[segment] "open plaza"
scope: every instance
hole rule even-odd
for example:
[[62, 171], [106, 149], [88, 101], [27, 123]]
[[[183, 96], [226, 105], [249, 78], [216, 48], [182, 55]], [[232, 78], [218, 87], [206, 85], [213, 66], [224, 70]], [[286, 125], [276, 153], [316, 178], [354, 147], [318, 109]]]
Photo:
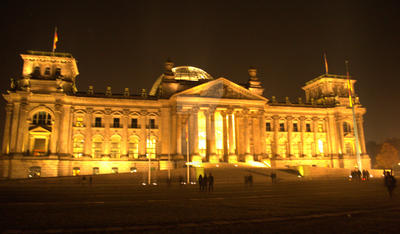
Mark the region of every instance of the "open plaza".
[[[0, 184], [0, 212], [2, 216], [0, 223], [1, 231], [8, 233], [100, 233], [104, 232], [175, 233], [233, 232], [252, 233], [353, 233], [396, 233], [399, 229], [400, 200], [397, 193], [390, 199], [381, 177], [373, 177], [368, 181], [350, 181], [348, 177], [299, 177], [290, 170], [275, 170], [277, 181], [274, 185], [270, 177], [271, 169], [259, 169], [239, 167], [206, 169], [207, 174], [212, 173], [215, 178], [214, 192], [200, 192], [198, 184], [181, 185], [178, 178], [185, 171], [171, 171], [172, 182], [169, 186], [166, 182], [167, 174], [163, 173], [154, 174], [152, 179], [157, 185], [143, 186], [142, 182], [147, 180], [147, 173], [131, 173], [90, 176], [86, 176], [43, 178], [12, 180], [3, 180]], [[244, 177], [252, 174], [253, 185], [244, 184]]]

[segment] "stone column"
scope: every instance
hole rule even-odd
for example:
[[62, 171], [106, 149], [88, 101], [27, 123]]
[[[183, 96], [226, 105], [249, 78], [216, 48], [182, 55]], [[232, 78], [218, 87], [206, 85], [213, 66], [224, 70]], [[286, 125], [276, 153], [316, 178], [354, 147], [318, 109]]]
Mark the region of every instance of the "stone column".
[[224, 162], [228, 162], [228, 138], [227, 123], [226, 119], [227, 115], [227, 112], [225, 111], [220, 111], [222, 117], [223, 123], [223, 160]]
[[14, 103], [11, 125], [11, 129], [10, 144], [10, 152], [12, 153], [16, 153], [17, 151], [16, 147], [17, 141], [18, 126], [19, 120], [20, 107], [20, 103]]
[[199, 141], [198, 122], [198, 117], [199, 109], [196, 105], [196, 107], [194, 107], [192, 111], [193, 117], [193, 154], [191, 158], [191, 161], [197, 161], [201, 162], [202, 161], [201, 157], [199, 153]]
[[259, 120], [260, 138], [260, 145], [261, 149], [260, 151], [262, 158], [265, 158], [266, 152], [265, 131], [266, 133], [265, 124], [265, 112], [264, 110], [260, 110], [259, 113]]
[[144, 158], [146, 158], [147, 148], [146, 150], [147, 144], [148, 135], [147, 122], [147, 114], [148, 114], [146, 110], [141, 110], [140, 113], [140, 118], [139, 116], [141, 131], [141, 138], [139, 146], [139, 157]]
[[219, 160], [216, 154], [215, 129], [215, 108], [216, 107], [212, 106], [209, 111], [210, 111], [210, 152], [209, 161], [212, 162], [218, 162]]
[[286, 154], [290, 157], [293, 156], [292, 141], [293, 124], [292, 121], [293, 123], [293, 117], [291, 116], [287, 116], [286, 118], [287, 122], [287, 126], [288, 136], [287, 140], [288, 148], [288, 154]]
[[234, 128], [234, 120], [233, 116], [234, 114], [232, 109], [231, 109], [229, 110], [228, 111], [228, 119], [229, 137], [229, 151], [228, 162], [232, 163], [236, 163], [237, 162], [236, 147]]
[[60, 147], [60, 153], [64, 155], [65, 155], [69, 154], [68, 145], [70, 144], [67, 142], [71, 141], [67, 138], [69, 138], [70, 119], [71, 107], [70, 105], [63, 105], [62, 111], [62, 115], [61, 120], [62, 118], [61, 124], [60, 135], [59, 139]]
[[129, 139], [128, 141], [129, 135], [128, 136], [129, 118], [129, 109], [124, 109], [123, 111], [122, 122], [122, 126], [123, 130], [122, 130], [121, 149], [121, 156], [128, 157], [129, 157], [128, 153], [129, 143]]
[[112, 122], [111, 117], [111, 109], [105, 109], [104, 122], [104, 131], [105, 135], [104, 144], [104, 154], [107, 155], [111, 156], [110, 153], [111, 144], [110, 139], [111, 138], [110, 131], [110, 126]]
[[305, 153], [304, 151], [305, 145], [305, 129], [306, 131], [305, 122], [306, 118], [303, 116], [302, 116], [299, 118], [300, 122], [301, 138], [301, 142], [300, 157], [304, 157]]
[[278, 115], [274, 115], [272, 116], [273, 122], [274, 138], [274, 147], [273, 151], [274, 155], [274, 159], [279, 153], [279, 135], [278, 137], [279, 131], [279, 117]]
[[313, 156], [319, 156], [318, 141], [317, 137], [318, 131], [318, 123], [319, 119], [318, 117], [314, 117], [312, 118], [313, 122], [314, 142], [314, 146], [313, 150], [314, 152]]
[[182, 157], [182, 114], [181, 112], [177, 112], [176, 117], [176, 126], [177, 124], [176, 131], [176, 153], [178, 157]]
[[75, 109], [71, 105], [68, 118], [68, 132], [66, 137], [67, 145], [67, 154], [71, 156], [72, 156], [73, 153], [72, 150], [73, 141], [72, 143], [72, 137], [73, 127], [72, 129], [73, 121], [73, 114]]
[[210, 140], [211, 130], [210, 115], [210, 111], [208, 110], [207, 109], [204, 113], [206, 121], [206, 156], [205, 161], [207, 162], [209, 161], [210, 149]]
[[50, 154], [56, 154], [57, 152], [57, 146], [59, 139], [59, 128], [61, 115], [62, 105], [60, 104], [55, 104], [54, 112], [55, 116], [54, 115], [54, 120], [52, 120], [53, 125], [52, 126], [52, 131], [50, 141]]
[[338, 141], [340, 145], [340, 151], [342, 155], [345, 154], [344, 136], [343, 127], [343, 118], [341, 116], [337, 116], [336, 119], [336, 123], [338, 131]]
[[93, 112], [93, 108], [87, 108], [86, 111], [86, 121], [85, 125], [86, 130], [85, 141], [84, 154], [87, 156], [95, 157], [92, 154], [92, 130]]
[[258, 157], [260, 153], [260, 148], [259, 150], [260, 144], [260, 136], [259, 134], [257, 113], [256, 112], [252, 112], [251, 119], [252, 125], [251, 123], [252, 133], [252, 144], [253, 148], [252, 151], [254, 160], [258, 160]]
[[328, 121], [330, 139], [331, 147], [331, 154], [334, 154], [332, 155], [337, 156], [339, 151], [338, 149], [339, 149], [338, 139], [336, 126], [334, 118], [334, 116], [330, 115], [328, 115]]
[[26, 124], [27, 115], [28, 109], [27, 111], [28, 105], [28, 104], [24, 102], [20, 104], [20, 111], [18, 128], [17, 132], [18, 132], [16, 147], [16, 151], [19, 153], [23, 153], [24, 145], [24, 136], [28, 130]]
[[329, 156], [332, 155], [332, 151], [331, 132], [329, 124], [329, 119], [330, 118], [326, 117], [324, 119], [325, 132], [326, 136], [326, 147], [328, 148], [323, 150], [325, 151], [324, 154], [325, 156]]
[[363, 125], [363, 118], [361, 115], [357, 117], [357, 121], [359, 136], [359, 142], [361, 149], [361, 154], [363, 155], [367, 154], [365, 140], [364, 130]]
[[9, 154], [10, 150], [10, 135], [11, 123], [12, 111], [13, 107], [12, 104], [10, 104], [8, 103], [5, 108], [6, 112], [6, 114], [3, 137], [2, 153], [5, 154]]

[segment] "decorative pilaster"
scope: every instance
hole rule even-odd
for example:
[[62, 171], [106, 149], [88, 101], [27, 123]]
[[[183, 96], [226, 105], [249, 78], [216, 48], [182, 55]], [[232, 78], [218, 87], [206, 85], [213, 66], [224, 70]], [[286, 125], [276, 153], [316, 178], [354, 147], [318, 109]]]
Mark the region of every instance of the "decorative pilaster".
[[209, 108], [210, 118], [210, 152], [209, 161], [214, 163], [215, 162], [219, 162], [219, 159], [216, 154], [216, 145], [215, 138], [216, 140], [215, 123], [215, 107], [213, 106]]
[[5, 154], [9, 154], [10, 150], [10, 136], [11, 120], [13, 107], [12, 104], [7, 104], [5, 108], [6, 112], [6, 114], [3, 137], [2, 153]]
[[279, 117], [278, 115], [274, 115], [272, 116], [273, 122], [274, 138], [274, 150], [273, 148], [274, 157], [276, 157], [279, 153], [279, 135], [278, 137], [279, 131], [278, 133], [279, 127]]
[[199, 140], [198, 123], [198, 119], [199, 107], [195, 106], [192, 110], [193, 118], [193, 153], [191, 161], [196, 161], [200, 162], [202, 161], [201, 157], [199, 153]]
[[234, 113], [233, 114], [233, 109], [229, 109], [227, 113], [228, 115], [228, 119], [229, 137], [229, 151], [228, 162], [232, 163], [236, 163], [237, 161], [236, 148], [236, 144], [234, 136], [235, 135], [234, 130], [234, 121], [233, 117]]
[[110, 138], [110, 125], [112, 120], [111, 119], [111, 109], [107, 108], [105, 109], [104, 122], [104, 131], [105, 135], [104, 144], [104, 155], [110, 156], [110, 143], [111, 145]]
[[19, 117], [20, 109], [20, 103], [14, 103], [13, 114], [12, 113], [11, 129], [15, 131], [11, 131], [11, 135], [10, 140], [11, 144], [10, 145], [10, 152], [12, 153], [16, 153], [17, 151], [17, 146], [16, 148], [18, 134], [17, 136], [18, 130]]
[[304, 148], [305, 150], [305, 132], [306, 128], [305, 123], [306, 118], [303, 116], [302, 115], [299, 119], [300, 121], [301, 139], [301, 143], [300, 156], [303, 157], [304, 157], [305, 153]]
[[318, 123], [319, 119], [318, 117], [314, 117], [312, 118], [313, 122], [313, 127], [314, 143], [313, 152], [313, 156], [319, 156], [318, 141], [317, 137], [318, 129]]
[[289, 157], [293, 156], [292, 141], [293, 124], [293, 117], [291, 116], [287, 116], [286, 118], [287, 122], [287, 126], [288, 136], [287, 140], [288, 144], [288, 151], [289, 151], [287, 155], [289, 155]]
[[57, 151], [57, 147], [59, 132], [59, 128], [61, 115], [62, 105], [60, 104], [55, 104], [54, 112], [55, 116], [54, 115], [54, 120], [52, 120], [53, 123], [52, 128], [52, 132], [50, 142], [50, 154], [54, 154], [58, 153]]
[[122, 123], [122, 131], [121, 150], [121, 157], [129, 157], [128, 154], [129, 143], [128, 141], [129, 135], [128, 137], [129, 113], [129, 109], [125, 109], [123, 110]]
[[361, 115], [357, 117], [357, 122], [359, 134], [359, 139], [361, 150], [361, 154], [363, 155], [367, 154], [365, 140], [364, 130], [363, 123], [363, 118]]
[[141, 140], [139, 146], [139, 157], [142, 158], [146, 158], [147, 148], [146, 150], [147, 144], [148, 135], [147, 124], [147, 114], [148, 114], [146, 110], [141, 110], [140, 112], [140, 116], [139, 118], [141, 130], [140, 136]]
[[21, 153], [23, 153], [24, 143], [26, 144], [24, 141], [24, 137], [25, 133], [27, 130], [26, 124], [27, 110], [28, 105], [26, 102], [22, 102], [20, 106], [20, 111], [18, 128], [17, 132], [18, 132], [16, 147], [16, 152]]
[[86, 127], [85, 141], [84, 154], [87, 156], [95, 157], [92, 154], [92, 128], [93, 112], [93, 108], [87, 108], [86, 111], [86, 118], [85, 129]]
[[223, 127], [223, 160], [224, 162], [228, 162], [228, 138], [227, 123], [226, 119], [227, 115], [227, 112], [225, 111], [220, 111], [222, 117]]
[[177, 157], [182, 157], [182, 114], [181, 112], [177, 112], [176, 117], [176, 125], [177, 123], [176, 132], [176, 139], [177, 137], [176, 146], [176, 151]]
[[266, 141], [265, 132], [266, 132], [265, 129], [265, 112], [264, 110], [260, 110], [259, 113], [259, 123], [260, 137], [261, 157], [264, 158], [266, 154], [266, 145], [265, 139]]

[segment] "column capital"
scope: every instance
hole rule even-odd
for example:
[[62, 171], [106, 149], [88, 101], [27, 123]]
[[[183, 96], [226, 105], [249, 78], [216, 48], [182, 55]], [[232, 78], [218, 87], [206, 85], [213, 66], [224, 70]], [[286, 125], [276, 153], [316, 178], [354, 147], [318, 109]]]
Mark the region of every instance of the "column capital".
[[112, 111], [111, 108], [105, 108], [105, 112], [104, 110], [105, 115], [111, 115]]
[[317, 121], [320, 119], [317, 117], [312, 117], [312, 120], [316, 122]]
[[57, 104], [59, 103], [55, 104], [55, 108], [54, 108], [56, 113], [61, 113], [62, 109], [62, 104]]
[[130, 110], [128, 109], [123, 109], [122, 112], [124, 116], [129, 116]]
[[11, 113], [11, 112], [13, 109], [13, 105], [9, 103], [7, 105], [6, 103], [5, 109], [7, 113]]
[[141, 111], [140, 109], [140, 114], [141, 116], [145, 116], [148, 115], [148, 111], [143, 109]]
[[88, 114], [92, 114], [94, 110], [92, 109], [94, 108], [89, 108], [91, 107], [87, 108], [86, 109], [86, 113]]
[[293, 117], [291, 116], [286, 116], [286, 120], [291, 121], [293, 120]]
[[226, 113], [228, 114], [232, 114], [234, 111], [235, 110], [231, 107], [227, 109]]
[[280, 116], [278, 115], [273, 115], [272, 118], [274, 120], [279, 120], [280, 118]]
[[200, 110], [199, 106], [193, 106], [192, 109], [192, 111], [196, 113]]
[[306, 117], [304, 116], [300, 116], [299, 119], [301, 121], [305, 121], [306, 119]]

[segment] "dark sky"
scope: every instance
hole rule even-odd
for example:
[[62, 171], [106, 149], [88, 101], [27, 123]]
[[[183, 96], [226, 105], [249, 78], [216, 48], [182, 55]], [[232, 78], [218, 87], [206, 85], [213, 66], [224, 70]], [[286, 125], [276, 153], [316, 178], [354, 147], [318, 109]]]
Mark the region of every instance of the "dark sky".
[[[111, 85], [114, 92], [121, 92], [125, 86], [136, 92], [141, 88], [149, 89], [158, 76], [163, 72], [163, 62], [170, 56], [176, 65], [189, 65], [201, 68], [216, 78], [223, 76], [235, 82], [246, 82], [248, 78], [247, 70], [249, 66], [255, 66], [263, 83], [266, 97], [276, 96], [282, 101], [286, 95], [293, 100], [305, 95], [301, 88], [306, 82], [322, 74], [324, 70], [322, 55], [323, 51], [327, 52], [330, 73], [345, 74], [345, 59], [350, 60], [350, 72], [358, 81], [356, 87], [361, 103], [366, 106], [365, 127], [367, 140], [381, 141], [389, 137], [400, 137], [399, 117], [400, 113], [399, 70], [400, 52], [400, 2], [394, 1], [246, 1], [228, 1], [77, 1], [2, 1], [1, 19], [1, 93], [7, 92], [10, 77], [20, 77], [22, 64], [19, 55], [27, 50], [51, 51], [54, 29], [57, 25], [59, 39], [57, 51], [71, 53], [79, 62], [78, 90], [85, 91], [90, 84], [98, 91], [104, 91], [107, 85]], [[1, 119], [4, 114], [4, 108], [1, 108]]]

